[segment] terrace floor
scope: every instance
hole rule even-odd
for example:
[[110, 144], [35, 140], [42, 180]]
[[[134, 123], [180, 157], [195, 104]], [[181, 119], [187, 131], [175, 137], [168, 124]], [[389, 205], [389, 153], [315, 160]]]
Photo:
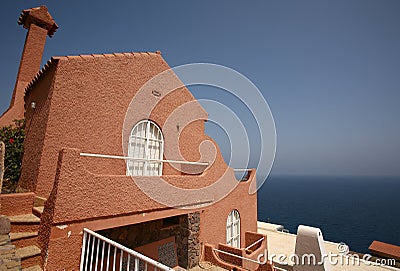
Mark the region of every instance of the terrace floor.
[[[295, 253], [296, 234], [287, 233], [283, 232], [277, 230], [277, 226], [269, 223], [262, 222], [258, 222], [258, 232], [267, 235], [268, 249], [268, 254], [271, 261], [271, 255], [278, 255], [282, 254], [287, 256], [286, 258]], [[350, 260], [348, 264], [347, 259], [341, 261], [339, 256], [338, 258], [338, 263], [332, 266], [331, 271], [386, 271], [390, 270], [395, 271], [400, 271], [400, 269], [392, 266], [384, 266], [376, 265], [375, 262], [376, 258], [371, 258], [371, 261], [365, 261], [360, 260], [359, 262]], [[334, 254], [338, 254], [338, 243], [328, 242], [330, 241], [325, 241], [325, 246], [327, 254], [331, 253]], [[283, 264], [277, 264], [277, 266], [287, 269], [292, 269], [287, 260]], [[323, 234], [323, 228], [322, 231]]]

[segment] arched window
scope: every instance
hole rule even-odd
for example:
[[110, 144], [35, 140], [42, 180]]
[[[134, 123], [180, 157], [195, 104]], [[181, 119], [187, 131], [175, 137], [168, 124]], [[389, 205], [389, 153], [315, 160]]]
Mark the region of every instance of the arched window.
[[162, 176], [162, 162], [160, 161], [163, 157], [163, 144], [164, 146], [163, 136], [160, 128], [153, 122], [149, 120], [142, 120], [134, 126], [129, 137], [128, 156], [136, 159], [127, 161], [127, 175], [134, 176]]
[[227, 245], [234, 246], [232, 247], [240, 248], [240, 216], [238, 211], [236, 210], [232, 210], [228, 216], [227, 220], [226, 229], [226, 240]]

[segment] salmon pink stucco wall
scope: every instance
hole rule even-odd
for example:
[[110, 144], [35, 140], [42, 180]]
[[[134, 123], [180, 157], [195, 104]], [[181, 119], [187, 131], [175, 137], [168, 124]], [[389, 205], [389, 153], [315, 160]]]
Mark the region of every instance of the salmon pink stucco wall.
[[[169, 67], [159, 53], [127, 53], [120, 54], [68, 57], [54, 58], [39, 78], [28, 88], [26, 100], [29, 102], [34, 101], [45, 106], [31, 114], [27, 114], [27, 120], [43, 122], [31, 127], [27, 135], [27, 153], [32, 152], [38, 158], [32, 162], [24, 160], [22, 176], [18, 186], [23, 191], [35, 191], [37, 195], [47, 198], [52, 188], [57, 164], [58, 152], [63, 148], [79, 148], [82, 152], [113, 155], [125, 155], [122, 146], [122, 133], [125, 115], [132, 99], [141, 87], [150, 79]], [[151, 95], [144, 96], [143, 100], [128, 111], [128, 120], [127, 131], [131, 130], [136, 123], [147, 116], [154, 121], [162, 128], [171, 111], [178, 106], [190, 102], [194, 102], [192, 108], [198, 118], [182, 129], [180, 133], [179, 147], [184, 159], [196, 161], [200, 158], [199, 149], [200, 142], [211, 139], [204, 134], [204, 122], [207, 116], [205, 112], [186, 88], [182, 88], [158, 97]], [[85, 167], [90, 171], [97, 174], [116, 175], [125, 175], [125, 165], [124, 161], [97, 158], [85, 159]], [[216, 157], [218, 167], [211, 167], [207, 174], [220, 175], [227, 168], [217, 148], [212, 158]], [[165, 154], [170, 149], [169, 153], [177, 152], [176, 145], [173, 141], [173, 129], [166, 129], [165, 138]], [[166, 164], [162, 175], [183, 174]], [[146, 105], [155, 101], [156, 105], [153, 111]], [[36, 172], [37, 176], [30, 177], [30, 172]], [[191, 111], [187, 109], [187, 115], [194, 115]], [[159, 92], [164, 91], [160, 85]]]
[[0, 213], [3, 215], [12, 216], [26, 214], [31, 212], [34, 204], [34, 198], [35, 194], [31, 192], [29, 193], [24, 193], [4, 194], [0, 194]]
[[[36, 185], [35, 187], [36, 181], [39, 175], [39, 171], [44, 169], [40, 166], [42, 163], [42, 152], [45, 147], [44, 143], [45, 143], [46, 132], [50, 108], [51, 102], [51, 97], [54, 79], [55, 65], [49, 67], [46, 73], [42, 75], [42, 79], [36, 83], [36, 91], [30, 93], [25, 97], [26, 107], [25, 115], [26, 123], [26, 136], [24, 142], [24, 154], [22, 164], [21, 175], [18, 189], [24, 191], [35, 191]], [[30, 106], [33, 101], [36, 105], [34, 109]], [[55, 170], [51, 177], [54, 182]]]
[[[192, 209], [171, 208], [153, 200], [143, 193], [129, 176], [103, 175], [95, 175], [86, 170], [83, 162], [84, 158], [79, 155], [80, 151], [76, 149], [63, 149], [60, 154], [55, 184], [51, 195], [46, 203], [39, 232], [39, 238], [44, 260], [48, 269], [59, 267], [73, 269], [79, 267], [79, 255], [82, 248], [73, 242], [82, 242], [82, 232], [84, 227], [94, 230], [113, 228], [120, 226], [139, 223], [156, 219], [184, 214], [195, 211], [200, 211], [200, 241], [204, 244], [216, 245], [220, 243], [225, 243], [226, 229], [226, 220], [230, 211], [234, 209], [238, 210], [241, 216], [241, 241], [244, 245], [244, 232], [249, 231], [256, 231], [257, 216], [256, 203], [256, 195], [248, 195], [249, 186], [255, 175], [255, 170], [251, 173], [249, 181], [237, 183], [237, 187], [230, 192], [221, 200], [207, 206], [197, 205], [198, 202], [213, 200], [213, 195], [196, 191], [186, 193], [186, 198], [179, 198], [180, 203], [184, 202], [191, 204]], [[178, 176], [182, 181], [191, 182], [203, 182], [205, 176]], [[71, 256], [70, 260], [60, 259], [63, 265], [59, 265], [58, 261], [66, 247], [70, 246], [69, 251]], [[151, 181], [156, 177], [147, 177], [146, 181]], [[220, 188], [215, 193], [224, 189]]]
[[[119, 54], [66, 57], [55, 57], [48, 63], [35, 81], [28, 87], [25, 99], [27, 105], [36, 102], [36, 108], [26, 107], [27, 131], [24, 157], [19, 189], [23, 191], [34, 191], [36, 195], [48, 198], [41, 220], [39, 235], [43, 260], [48, 269], [61, 267], [69, 269], [78, 267], [83, 227], [98, 227], [102, 224], [109, 228], [171, 216], [197, 211], [201, 212], [200, 241], [214, 245], [226, 242], [226, 218], [233, 209], [237, 209], [241, 216], [241, 232], [256, 230], [256, 195], [248, 195], [250, 183], [256, 177], [253, 171], [249, 181], [237, 183], [232, 169], [228, 168], [215, 142], [204, 133], [204, 124], [208, 115], [186, 88], [181, 86], [174, 74], [170, 74], [166, 84], [152, 85], [161, 95], [152, 95], [152, 89], [142, 89], [143, 85], [156, 75], [170, 69], [159, 53], [126, 53]], [[187, 166], [173, 166], [165, 162], [162, 180], [176, 188], [171, 189], [159, 182], [159, 177], [134, 177], [126, 176], [125, 164], [122, 160], [85, 157], [81, 156], [81, 152], [114, 155], [125, 155], [122, 143], [126, 144], [126, 136], [139, 120], [150, 118], [161, 127], [165, 138], [164, 159], [210, 162], [197, 173], [186, 173]], [[71, 260], [59, 259], [66, 247], [70, 247]], [[167, 202], [159, 199], [167, 194]], [[168, 87], [173, 87], [174, 91], [169, 92]]]
[[240, 217], [240, 224], [241, 238], [240, 242], [242, 246], [245, 244], [245, 232], [250, 231], [257, 232], [257, 194], [255, 193], [251, 195], [248, 193], [251, 183], [255, 177], [255, 170], [251, 171], [249, 180], [244, 182], [240, 182], [234, 190], [221, 200], [215, 204], [203, 210], [200, 214], [200, 241], [204, 244], [226, 244], [226, 225], [228, 216], [232, 210], [236, 209], [239, 213]]

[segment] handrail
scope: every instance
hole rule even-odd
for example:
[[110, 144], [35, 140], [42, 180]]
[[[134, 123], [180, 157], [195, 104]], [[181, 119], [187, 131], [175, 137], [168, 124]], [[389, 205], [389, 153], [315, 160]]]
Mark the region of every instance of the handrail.
[[154, 163], [165, 162], [175, 164], [180, 164], [199, 165], [207, 166], [210, 164], [207, 162], [200, 162], [182, 161], [174, 160], [154, 159], [148, 159], [131, 157], [121, 156], [117, 156], [100, 154], [84, 153], [80, 153], [81, 156], [90, 157], [102, 158], [115, 159], [130, 160], [147, 162]]
[[250, 245], [245, 248], [245, 250], [247, 250], [260, 242], [264, 240], [264, 237], [261, 238]]

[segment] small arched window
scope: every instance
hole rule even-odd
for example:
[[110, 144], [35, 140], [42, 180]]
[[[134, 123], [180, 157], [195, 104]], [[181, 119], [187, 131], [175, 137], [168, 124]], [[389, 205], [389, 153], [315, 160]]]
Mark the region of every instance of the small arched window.
[[228, 216], [227, 220], [226, 229], [226, 241], [227, 245], [234, 246], [232, 247], [240, 248], [240, 215], [238, 211], [234, 209], [235, 210], [232, 210]]
[[134, 176], [162, 176], [162, 163], [164, 142], [161, 130], [153, 121], [147, 120], [142, 120], [134, 126], [129, 137], [128, 156], [136, 159], [127, 160], [127, 175]]

